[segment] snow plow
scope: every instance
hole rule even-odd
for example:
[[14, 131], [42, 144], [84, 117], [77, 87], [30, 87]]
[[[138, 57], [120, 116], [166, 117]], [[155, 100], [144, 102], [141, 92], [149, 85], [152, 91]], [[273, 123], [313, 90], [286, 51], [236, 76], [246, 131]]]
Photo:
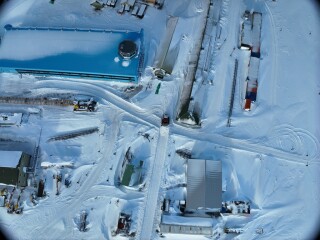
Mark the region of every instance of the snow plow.
[[92, 99], [94, 98], [92, 98], [88, 100], [78, 100], [74, 101], [73, 107], [73, 111], [87, 111], [92, 112], [96, 110], [96, 108], [97, 102]]

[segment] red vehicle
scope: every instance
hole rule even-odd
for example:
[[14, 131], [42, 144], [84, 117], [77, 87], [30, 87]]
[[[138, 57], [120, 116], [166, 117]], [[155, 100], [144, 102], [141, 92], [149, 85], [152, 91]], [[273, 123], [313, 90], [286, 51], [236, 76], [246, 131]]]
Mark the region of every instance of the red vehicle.
[[163, 116], [161, 120], [161, 126], [165, 126], [169, 125], [170, 121], [170, 119], [168, 115], [167, 114], [163, 114]]

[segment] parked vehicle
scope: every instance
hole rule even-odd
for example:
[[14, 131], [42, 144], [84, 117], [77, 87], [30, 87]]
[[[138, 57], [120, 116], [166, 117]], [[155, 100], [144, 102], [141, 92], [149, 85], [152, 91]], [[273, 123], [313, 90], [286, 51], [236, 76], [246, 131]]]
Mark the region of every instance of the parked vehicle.
[[92, 99], [94, 98], [92, 98], [88, 100], [80, 100], [74, 101], [74, 106], [73, 110], [76, 111], [91, 111], [89, 112], [95, 111], [96, 106], [97, 102]]
[[168, 115], [169, 114], [163, 114], [163, 116], [161, 120], [161, 126], [165, 126], [169, 125], [170, 121], [170, 119]]

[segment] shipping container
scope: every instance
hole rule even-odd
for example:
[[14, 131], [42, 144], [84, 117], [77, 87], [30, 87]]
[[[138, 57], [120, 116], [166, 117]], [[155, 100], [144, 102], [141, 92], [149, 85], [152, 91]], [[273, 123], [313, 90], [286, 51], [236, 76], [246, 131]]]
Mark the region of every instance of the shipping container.
[[245, 99], [245, 101], [244, 110], [249, 111], [251, 110], [251, 100], [249, 99]]

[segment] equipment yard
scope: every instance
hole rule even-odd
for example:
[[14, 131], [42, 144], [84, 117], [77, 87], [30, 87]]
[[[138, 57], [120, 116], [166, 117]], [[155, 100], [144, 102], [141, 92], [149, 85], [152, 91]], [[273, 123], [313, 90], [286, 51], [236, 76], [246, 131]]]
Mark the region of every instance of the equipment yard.
[[315, 239], [320, 221], [320, 159], [319, 100], [320, 94], [319, 75], [320, 56], [316, 50], [320, 48], [320, 11], [315, 1], [245, 0], [56, 0], [13, 0], [0, 2], [0, 231], [8, 239], [122, 239], [155, 240], [164, 238], [169, 240], [244, 239]]

